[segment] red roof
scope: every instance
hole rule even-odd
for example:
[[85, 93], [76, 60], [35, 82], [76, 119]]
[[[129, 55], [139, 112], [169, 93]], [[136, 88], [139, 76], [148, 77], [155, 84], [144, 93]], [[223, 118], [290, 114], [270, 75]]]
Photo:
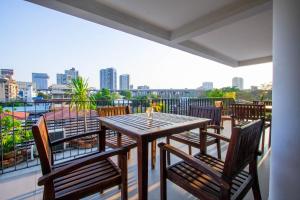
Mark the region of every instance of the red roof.
[[[45, 116], [46, 120], [58, 120], [74, 118], [80, 117], [84, 117], [84, 113], [83, 111], [77, 112], [76, 109], [71, 109], [68, 107], [64, 108], [60, 108], [56, 109], [51, 112], [46, 113]], [[86, 112], [86, 117], [98, 117], [97, 111], [93, 110], [90, 110]]]
[[26, 112], [15, 111], [13, 112], [5, 112], [0, 115], [1, 117], [2, 118], [6, 116], [12, 116], [14, 119], [19, 120], [26, 120], [28, 117], [30, 113]]

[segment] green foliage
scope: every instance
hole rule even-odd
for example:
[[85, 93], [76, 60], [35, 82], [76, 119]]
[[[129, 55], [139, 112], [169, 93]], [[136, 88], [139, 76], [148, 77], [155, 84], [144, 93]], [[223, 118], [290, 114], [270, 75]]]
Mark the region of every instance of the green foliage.
[[71, 104], [71, 108], [75, 107], [74, 106], [80, 111], [84, 111], [84, 113], [92, 107], [94, 107], [94, 97], [89, 95], [89, 88], [87, 80], [86, 80], [81, 77], [76, 78], [78, 79], [74, 79], [72, 80], [71, 91], [72, 97]]
[[144, 95], [140, 96], [136, 96], [135, 99], [138, 100], [148, 100], [149, 99], [148, 96]]
[[131, 91], [127, 90], [124, 90], [120, 92], [120, 95], [124, 96], [124, 98], [128, 100], [132, 98], [132, 94]]
[[221, 89], [224, 93], [229, 92], [237, 92], [240, 90], [236, 87], [225, 87]]
[[113, 100], [120, 99], [120, 95], [118, 93], [114, 92], [115, 93], [111, 93], [111, 99]]
[[150, 94], [148, 97], [151, 99], [158, 99], [159, 98], [157, 94]]
[[217, 98], [217, 97], [219, 98], [224, 96], [224, 92], [220, 89], [212, 89], [214, 90], [210, 90], [205, 92], [205, 96], [211, 98]]
[[50, 96], [42, 92], [38, 92], [37, 97], [41, 97], [46, 100], [51, 98], [50, 97]]
[[84, 130], [86, 133], [87, 128], [86, 117], [86, 115], [89, 109], [94, 109], [96, 106], [94, 97], [89, 95], [89, 88], [87, 80], [86, 80], [81, 77], [76, 78], [78, 79], [73, 79], [72, 81], [71, 90], [72, 98], [70, 106], [71, 106], [72, 109], [75, 105], [78, 111], [83, 111], [84, 115]]
[[23, 130], [21, 122], [15, 119], [14, 120], [12, 116], [6, 116], [0, 119], [1, 136], [2, 140], [3, 152], [6, 153], [13, 151], [14, 149], [15, 144], [19, 144], [33, 139], [32, 131], [27, 130]]
[[102, 89], [95, 94], [93, 96], [96, 101], [104, 100], [109, 101], [107, 100], [112, 100], [112, 97], [109, 89], [104, 88]]
[[272, 90], [254, 90], [256, 91], [248, 90], [239, 90], [238, 88], [232, 87], [224, 87], [226, 88], [219, 89], [215, 89], [207, 91], [204, 93], [203, 97], [216, 98], [222, 98], [220, 97], [227, 98], [231, 98], [248, 101], [251, 102], [254, 100], [262, 100], [260, 99], [267, 100], [271, 100], [272, 98]]

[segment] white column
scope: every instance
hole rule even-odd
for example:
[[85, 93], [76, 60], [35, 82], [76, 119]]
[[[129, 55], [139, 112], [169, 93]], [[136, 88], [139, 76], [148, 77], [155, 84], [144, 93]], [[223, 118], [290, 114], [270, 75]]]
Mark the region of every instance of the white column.
[[273, 75], [273, 86], [272, 143], [269, 200], [296, 199], [300, 199], [300, 88], [300, 4], [300, 0], [273, 0], [273, 62], [274, 66]]

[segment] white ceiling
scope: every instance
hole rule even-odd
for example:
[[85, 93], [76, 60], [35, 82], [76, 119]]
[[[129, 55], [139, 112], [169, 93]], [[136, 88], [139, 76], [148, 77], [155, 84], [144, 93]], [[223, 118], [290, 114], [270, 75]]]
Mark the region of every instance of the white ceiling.
[[203, 57], [234, 67], [265, 62], [270, 62], [272, 59], [272, 0], [90, 0], [86, 1], [80, 0], [28, 0], [28, 1], [88, 20], [103, 25], [135, 35], [167, 45]]
[[210, 48], [216, 51], [221, 52], [225, 55], [230, 57], [236, 60], [247, 60], [254, 59], [260, 57], [266, 57], [272, 55], [272, 35], [272, 12], [271, 10], [258, 14], [248, 18], [236, 22], [213, 31], [209, 32], [197, 37], [193, 38], [191, 41], [195, 42], [202, 45]]
[[125, 13], [132, 16], [136, 17], [144, 21], [160, 27], [165, 29], [171, 31], [180, 27], [199, 17], [207, 14], [212, 11], [216, 8], [221, 8], [229, 2], [233, 2], [236, 0], [95, 0], [98, 2]]

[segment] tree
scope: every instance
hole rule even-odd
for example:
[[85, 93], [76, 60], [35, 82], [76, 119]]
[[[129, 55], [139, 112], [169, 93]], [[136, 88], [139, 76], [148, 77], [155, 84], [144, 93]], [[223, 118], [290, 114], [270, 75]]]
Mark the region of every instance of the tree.
[[109, 89], [104, 88], [102, 89], [95, 94], [94, 95], [94, 99], [97, 100], [112, 100], [111, 94]]
[[211, 98], [222, 97], [224, 96], [224, 92], [220, 89], [212, 89], [214, 90], [210, 90], [205, 93], [206, 96]]
[[124, 96], [124, 98], [128, 100], [132, 98], [132, 94], [131, 91], [127, 90], [124, 90], [120, 92], [120, 95]]
[[51, 98], [50, 97], [50, 96], [41, 92], [38, 92], [37, 97], [41, 97], [46, 100]]
[[111, 99], [113, 100], [120, 99], [120, 95], [116, 92], [112, 93], [111, 94]]
[[72, 82], [70, 89], [71, 87], [72, 98], [70, 107], [72, 108], [75, 106], [78, 111], [83, 111], [84, 117], [84, 131], [86, 132], [87, 130], [86, 115], [89, 109], [93, 106], [94, 106], [94, 97], [89, 95], [89, 88], [87, 80], [86, 80], [81, 77], [76, 78], [78, 79], [73, 79]]

